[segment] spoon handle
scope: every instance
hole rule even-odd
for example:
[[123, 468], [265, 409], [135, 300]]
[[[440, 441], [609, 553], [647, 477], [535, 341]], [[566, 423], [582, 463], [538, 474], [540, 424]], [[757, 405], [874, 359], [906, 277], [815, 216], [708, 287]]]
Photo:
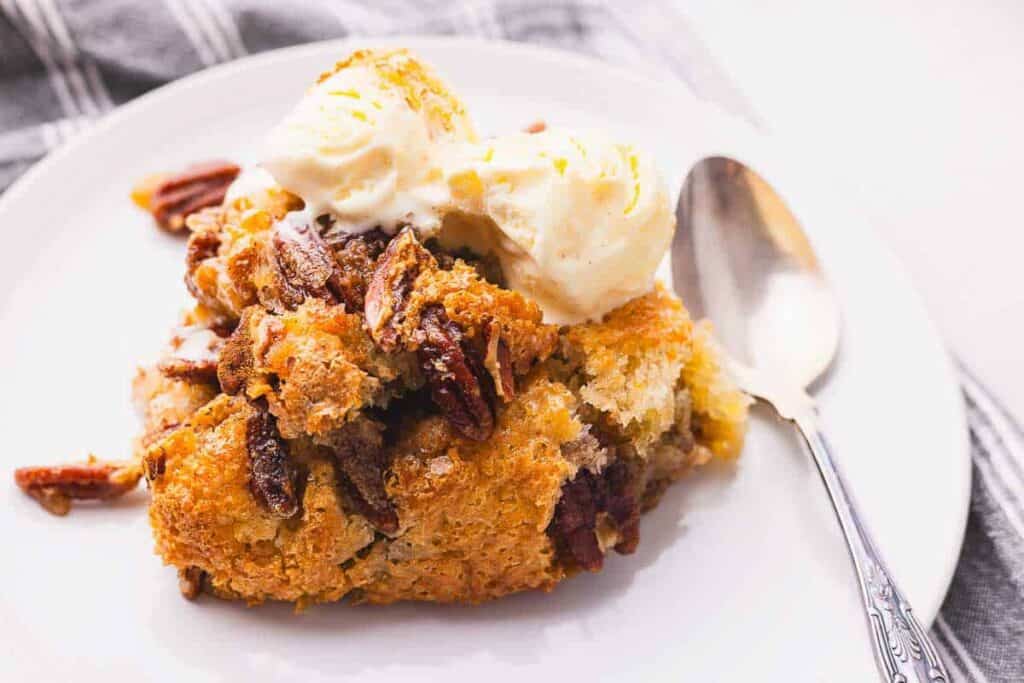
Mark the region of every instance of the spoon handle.
[[799, 411], [792, 419], [799, 429], [808, 446], [829, 494], [855, 568], [876, 661], [887, 683], [950, 682], [949, 675], [926, 631], [914, 615], [906, 597], [892, 578], [869, 534], [832, 455], [832, 448], [819, 426], [816, 412], [812, 409]]

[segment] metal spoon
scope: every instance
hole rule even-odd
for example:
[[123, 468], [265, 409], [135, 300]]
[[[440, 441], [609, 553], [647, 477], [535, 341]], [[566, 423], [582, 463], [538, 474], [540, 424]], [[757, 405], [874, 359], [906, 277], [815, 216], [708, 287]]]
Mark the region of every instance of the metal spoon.
[[800, 224], [772, 188], [749, 168], [731, 158], [715, 157], [702, 160], [692, 169], [683, 186], [677, 209], [677, 227], [671, 250], [673, 286], [695, 318], [707, 317], [715, 324], [730, 369], [743, 390], [773, 406], [781, 417], [795, 423], [807, 444], [830, 497], [856, 571], [877, 665], [885, 680], [894, 683], [949, 681], [948, 675], [931, 640], [914, 615], [905, 596], [893, 580], [865, 526], [834, 459], [833, 451], [819, 426], [815, 402], [806, 389], [830, 366], [839, 342], [839, 309]]

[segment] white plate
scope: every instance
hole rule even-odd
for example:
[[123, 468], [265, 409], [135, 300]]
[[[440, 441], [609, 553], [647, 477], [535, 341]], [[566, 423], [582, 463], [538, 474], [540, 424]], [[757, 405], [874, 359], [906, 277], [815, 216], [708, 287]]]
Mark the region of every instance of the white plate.
[[[9, 483], [0, 487], [5, 547], [0, 609], [3, 680], [416, 680], [734, 680], [867, 681], [874, 675], [850, 568], [817, 476], [790, 430], [756, 409], [745, 454], [733, 472], [706, 472], [674, 488], [644, 521], [638, 554], [611, 558], [602, 574], [577, 577], [550, 594], [525, 594], [475, 608], [420, 605], [375, 607], [323, 606], [296, 618], [282, 605], [253, 609], [207, 598], [193, 605], [180, 599], [173, 571], [153, 557], [141, 492], [112, 508], [78, 508], [67, 520], [50, 518]], [[401, 41], [435, 64], [466, 99], [483, 132], [514, 129], [538, 118], [561, 124], [602, 126], [655, 152], [671, 183], [679, 182], [692, 162], [709, 153], [728, 153], [747, 160], [780, 188], [811, 233], [843, 303], [845, 324], [841, 358], [820, 395], [830, 433], [881, 546], [924, 621], [935, 617], [958, 557], [968, 502], [969, 466], [961, 401], [943, 348], [903, 272], [836, 188], [747, 127], [670, 82], [656, 82], [571, 55], [529, 47], [453, 39]], [[124, 456], [137, 425], [127, 389], [137, 361], [158, 351], [183, 299], [183, 243], [158, 232], [126, 199], [133, 181], [149, 172], [212, 157], [252, 160], [255, 143], [322, 69], [347, 53], [353, 43], [337, 42], [284, 50], [210, 70], [139, 98], [39, 165], [0, 200], [0, 220], [5, 240], [0, 257], [0, 412], [4, 419], [3, 478], [19, 465], [68, 460], [92, 450], [104, 457]]]

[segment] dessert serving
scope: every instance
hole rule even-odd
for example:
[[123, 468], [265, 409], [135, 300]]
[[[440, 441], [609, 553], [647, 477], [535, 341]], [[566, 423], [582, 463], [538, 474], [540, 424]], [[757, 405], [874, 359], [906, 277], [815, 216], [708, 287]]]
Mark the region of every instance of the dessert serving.
[[230, 162], [208, 162], [140, 184], [133, 196], [166, 230], [188, 232], [184, 280], [196, 303], [180, 320], [159, 363], [139, 371], [133, 387], [144, 421], [131, 460], [18, 470], [16, 482], [53, 512], [66, 513], [72, 500], [116, 498], [144, 478], [151, 495], [149, 514], [158, 555], [178, 569], [183, 595], [207, 593], [254, 603], [280, 599], [301, 606], [342, 599], [380, 603], [407, 600], [478, 602], [526, 589], [548, 589], [576, 572], [601, 570], [607, 552], [632, 553], [639, 541], [639, 518], [672, 482], [709, 460], [735, 458], [742, 445], [748, 401], [720, 370], [709, 326], [691, 320], [682, 304], [653, 278], [675, 227], [669, 197], [650, 157], [599, 132], [542, 127], [480, 139], [462, 103], [435, 74], [406, 51], [358, 51], [323, 75], [269, 135], [256, 164], [243, 170]]

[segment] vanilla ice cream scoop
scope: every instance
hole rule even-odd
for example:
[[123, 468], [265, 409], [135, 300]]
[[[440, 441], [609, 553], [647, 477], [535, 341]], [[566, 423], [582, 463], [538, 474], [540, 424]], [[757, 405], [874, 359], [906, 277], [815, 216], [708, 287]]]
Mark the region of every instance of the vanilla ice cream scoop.
[[282, 188], [302, 198], [311, 215], [332, 214], [337, 231], [362, 232], [377, 227], [393, 233], [401, 224], [410, 224], [429, 235], [440, 225], [440, 210], [448, 201], [441, 161], [450, 143], [472, 141], [476, 137], [464, 107], [432, 72], [403, 50], [387, 51], [359, 51], [321, 77], [286, 118], [270, 134], [261, 165]]
[[656, 269], [669, 244], [675, 224], [667, 189], [655, 168], [653, 160], [629, 146], [617, 143], [598, 132], [552, 129], [536, 134], [518, 133], [464, 146], [447, 167], [446, 177], [454, 210], [446, 217], [439, 239], [449, 246], [465, 246], [479, 253], [493, 252], [500, 260], [508, 286], [535, 300], [545, 312], [545, 321], [567, 324], [598, 319], [612, 309], [651, 290]]

